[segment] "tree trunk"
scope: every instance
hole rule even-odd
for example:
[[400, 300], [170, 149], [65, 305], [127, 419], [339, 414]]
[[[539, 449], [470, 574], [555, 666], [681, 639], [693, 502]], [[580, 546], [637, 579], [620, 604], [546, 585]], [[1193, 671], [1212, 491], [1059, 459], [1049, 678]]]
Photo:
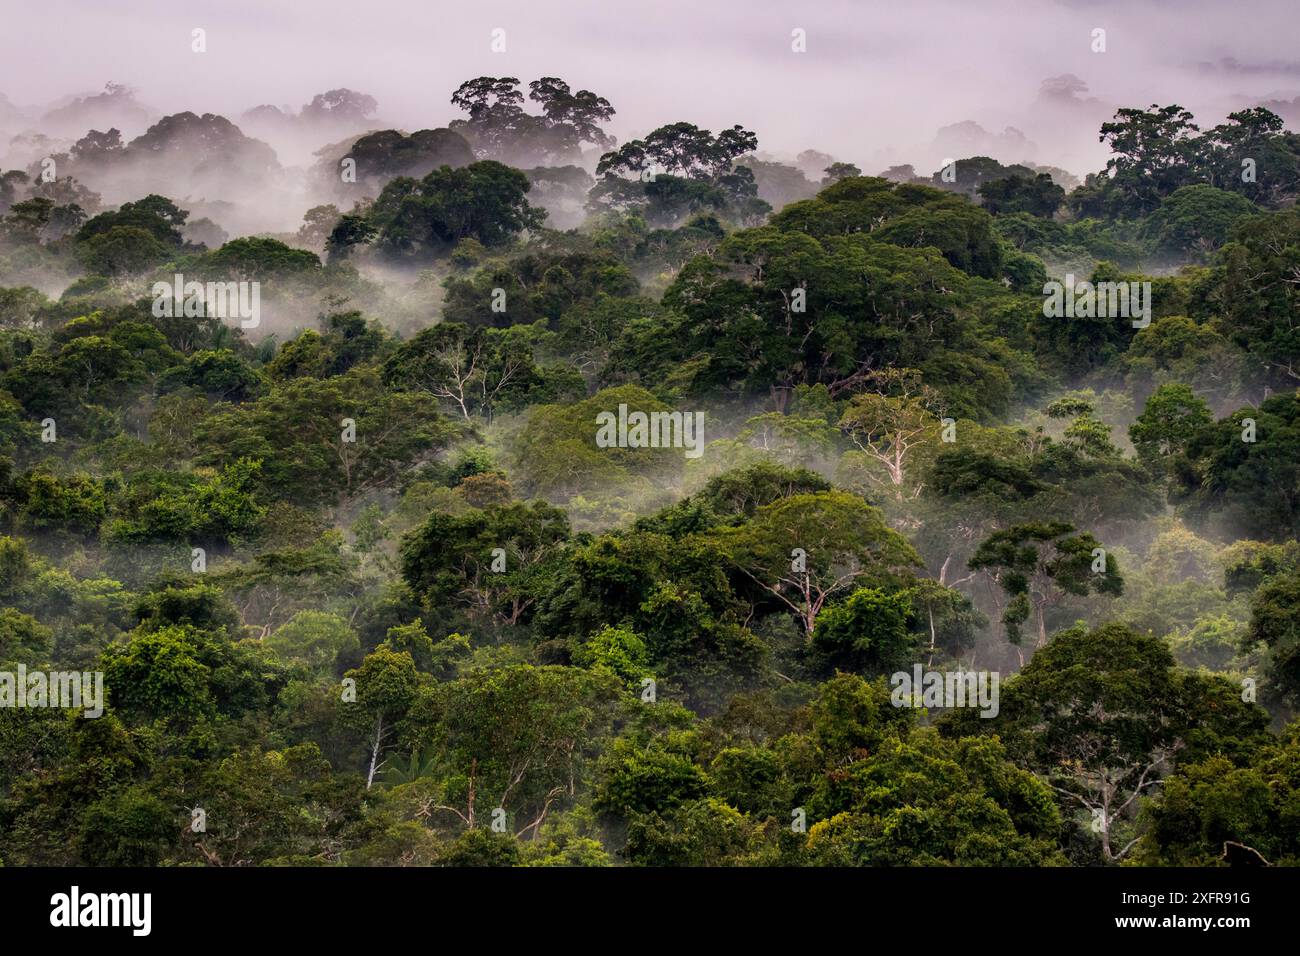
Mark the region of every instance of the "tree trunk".
[[936, 644], [936, 634], [933, 616], [933, 607], [927, 607], [928, 614], [930, 635], [929, 654], [927, 662], [927, 667], [932, 667]]
[[367, 780], [367, 791], [371, 788], [377, 769], [379, 753], [381, 748], [381, 744], [383, 728], [382, 712], [377, 719], [376, 732], [372, 747], [372, 751]]

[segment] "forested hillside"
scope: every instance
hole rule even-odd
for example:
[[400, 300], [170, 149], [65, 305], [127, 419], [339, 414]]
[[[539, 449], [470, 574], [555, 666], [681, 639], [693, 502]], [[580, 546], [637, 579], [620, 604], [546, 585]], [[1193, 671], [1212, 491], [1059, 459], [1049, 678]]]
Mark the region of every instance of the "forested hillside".
[[[4, 865], [873, 866], [904, 865], [1225, 865], [1244, 855], [1276, 865], [1300, 863], [1300, 174], [1300, 138], [1270, 109], [1247, 105], [1214, 126], [1174, 104], [1122, 109], [1096, 132], [1112, 156], [1105, 169], [1077, 172], [968, 155], [927, 174], [898, 166], [874, 176], [847, 157], [763, 153], [749, 115], [716, 132], [667, 116], [637, 117], [646, 134], [619, 143], [607, 130], [617, 104], [558, 78], [478, 77], [452, 93], [460, 118], [438, 129], [376, 128], [374, 98], [340, 88], [291, 113], [266, 105], [239, 116], [172, 113], [131, 138], [112, 126], [23, 141], [27, 162], [0, 175], [0, 672], [102, 674], [103, 712], [26, 703], [13, 677], [0, 697], [0, 859]], [[899, 677], [977, 676], [979, 703], [899, 694]], [[65, 107], [62, 129], [134, 109], [130, 91], [110, 85], [106, 103]], [[312, 143], [309, 164], [284, 163], [281, 139]], [[300, 227], [276, 233], [264, 218], [289, 207]]]

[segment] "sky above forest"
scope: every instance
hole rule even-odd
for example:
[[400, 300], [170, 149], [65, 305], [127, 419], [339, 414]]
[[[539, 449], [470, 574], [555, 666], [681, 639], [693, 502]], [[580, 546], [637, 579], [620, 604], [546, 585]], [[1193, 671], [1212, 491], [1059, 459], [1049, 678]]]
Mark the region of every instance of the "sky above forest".
[[[377, 97], [381, 124], [413, 129], [441, 126], [458, 115], [447, 99], [461, 81], [474, 76], [558, 77], [607, 97], [618, 111], [610, 130], [622, 140], [679, 119], [714, 129], [739, 123], [757, 132], [762, 150], [787, 157], [805, 148], [818, 148], [874, 172], [894, 162], [936, 163], [953, 141], [934, 141], [940, 127], [973, 120], [990, 134], [983, 150], [1005, 161], [1025, 159], [1088, 171], [1105, 162], [1096, 127], [1118, 107], [1178, 102], [1209, 127], [1231, 110], [1263, 100], [1300, 98], [1296, 0], [913, 0], [901, 1], [660, 0], [642, 4], [584, 0], [447, 3], [434, 0], [197, 0], [47, 0], [6, 6], [0, 38], [0, 93], [35, 115], [72, 94], [96, 93], [110, 80], [134, 87], [141, 102], [163, 114], [186, 109], [230, 116], [264, 103], [296, 109], [323, 90], [345, 85]], [[191, 52], [191, 29], [207, 30], [207, 53]], [[490, 50], [492, 29], [505, 29], [506, 51]], [[806, 53], [791, 51], [794, 29], [806, 30]], [[1093, 30], [1106, 30], [1106, 52], [1093, 53]]]

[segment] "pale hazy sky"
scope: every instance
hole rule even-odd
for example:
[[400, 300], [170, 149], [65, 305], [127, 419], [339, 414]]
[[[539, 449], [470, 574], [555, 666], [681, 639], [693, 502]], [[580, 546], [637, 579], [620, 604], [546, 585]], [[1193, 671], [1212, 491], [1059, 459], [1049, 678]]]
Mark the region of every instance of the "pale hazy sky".
[[[788, 154], [811, 146], [870, 167], [885, 160], [910, 161], [940, 126], [972, 118], [994, 133], [1013, 124], [1037, 143], [1040, 162], [1079, 156], [1080, 143], [1096, 142], [1094, 120], [1033, 112], [1038, 86], [1045, 77], [1075, 73], [1104, 107], [1176, 102], [1194, 110], [1204, 126], [1259, 96], [1300, 96], [1300, 0], [802, 0], [714, 0], [442, 2], [435, 0], [8, 0], [0, 17], [0, 90], [21, 107], [39, 107], [67, 94], [99, 91], [109, 79], [137, 88], [140, 101], [165, 113], [186, 109], [237, 115], [260, 102], [299, 107], [315, 93], [341, 85], [368, 92], [380, 100], [380, 117], [410, 129], [443, 125], [456, 115], [447, 98], [460, 81], [478, 75], [557, 76], [607, 97], [619, 112], [611, 128], [620, 139], [680, 119], [713, 128], [739, 123], [758, 132], [762, 149]], [[191, 53], [190, 30], [206, 29], [208, 53]], [[1091, 52], [1091, 32], [1099, 26], [1108, 32], [1105, 54]], [[490, 31], [506, 29], [507, 53], [490, 52]], [[790, 51], [792, 29], [807, 30], [807, 53]]]

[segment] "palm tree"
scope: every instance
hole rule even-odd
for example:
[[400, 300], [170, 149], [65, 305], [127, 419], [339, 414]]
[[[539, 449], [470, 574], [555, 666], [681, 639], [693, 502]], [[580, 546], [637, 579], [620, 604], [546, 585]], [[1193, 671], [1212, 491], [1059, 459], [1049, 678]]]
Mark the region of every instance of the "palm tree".
[[393, 759], [383, 771], [384, 782], [391, 786], [395, 786], [413, 782], [418, 779], [433, 776], [435, 760], [431, 757], [423, 757], [418, 748], [409, 755], [404, 765], [400, 758]]

